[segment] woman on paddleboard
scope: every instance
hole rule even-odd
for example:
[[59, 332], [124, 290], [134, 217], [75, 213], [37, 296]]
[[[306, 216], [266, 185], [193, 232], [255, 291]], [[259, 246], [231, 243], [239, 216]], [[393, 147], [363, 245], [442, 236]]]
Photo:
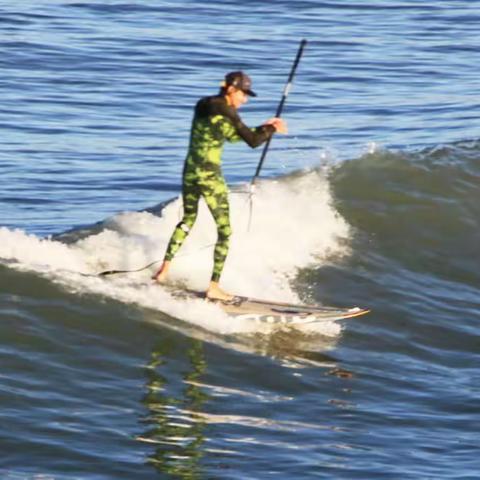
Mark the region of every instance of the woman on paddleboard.
[[172, 260], [194, 224], [197, 216], [199, 199], [203, 197], [215, 221], [217, 228], [217, 240], [214, 251], [214, 265], [210, 283], [206, 294], [208, 298], [228, 301], [234, 297], [222, 290], [219, 285], [220, 278], [228, 251], [231, 232], [229, 213], [228, 190], [221, 169], [223, 145], [225, 141], [234, 142], [244, 140], [252, 149], [266, 142], [275, 132], [287, 133], [286, 123], [280, 118], [269, 119], [261, 126], [250, 128], [244, 124], [238, 114], [237, 109], [247, 102], [249, 96], [257, 96], [251, 89], [251, 78], [240, 70], [227, 74], [218, 95], [202, 98], [197, 103], [192, 124], [188, 153], [184, 165], [182, 191], [184, 215], [176, 227], [169, 242], [162, 265], [152, 278], [160, 283], [165, 281]]

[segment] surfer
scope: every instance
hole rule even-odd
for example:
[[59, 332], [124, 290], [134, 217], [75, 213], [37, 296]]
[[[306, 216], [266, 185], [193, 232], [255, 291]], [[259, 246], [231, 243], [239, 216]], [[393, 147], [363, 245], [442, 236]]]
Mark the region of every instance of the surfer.
[[253, 149], [265, 142], [276, 132], [287, 133], [286, 123], [280, 118], [271, 118], [258, 127], [250, 128], [245, 125], [236, 111], [247, 101], [249, 96], [253, 97], [257, 96], [251, 89], [251, 78], [242, 71], [235, 71], [227, 74], [218, 95], [201, 98], [196, 105], [190, 135], [190, 142], [182, 176], [183, 218], [177, 225], [168, 244], [162, 265], [152, 278], [161, 283], [165, 281], [173, 258], [193, 226], [197, 216], [199, 199], [204, 199], [215, 221], [217, 229], [217, 239], [214, 251], [214, 265], [210, 283], [206, 294], [207, 298], [229, 301], [234, 297], [218, 286], [228, 251], [231, 232], [229, 213], [228, 190], [221, 168], [223, 145], [225, 141], [233, 142], [243, 140]]

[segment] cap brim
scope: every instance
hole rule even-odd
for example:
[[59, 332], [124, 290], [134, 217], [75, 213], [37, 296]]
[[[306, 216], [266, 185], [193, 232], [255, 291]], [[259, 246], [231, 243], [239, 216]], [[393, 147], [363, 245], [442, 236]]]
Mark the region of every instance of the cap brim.
[[243, 90], [245, 94], [250, 95], [248, 96], [256, 97], [257, 95], [256, 93], [249, 89], [247, 90]]

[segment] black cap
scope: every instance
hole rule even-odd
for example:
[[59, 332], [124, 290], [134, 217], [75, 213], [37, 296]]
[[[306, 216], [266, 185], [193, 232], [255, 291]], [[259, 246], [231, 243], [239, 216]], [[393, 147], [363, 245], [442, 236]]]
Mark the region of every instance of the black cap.
[[252, 81], [248, 75], [241, 71], [235, 71], [228, 73], [225, 77], [225, 84], [228, 88], [228, 86], [233, 86], [238, 89], [249, 95], [254, 97], [258, 95], [251, 90]]

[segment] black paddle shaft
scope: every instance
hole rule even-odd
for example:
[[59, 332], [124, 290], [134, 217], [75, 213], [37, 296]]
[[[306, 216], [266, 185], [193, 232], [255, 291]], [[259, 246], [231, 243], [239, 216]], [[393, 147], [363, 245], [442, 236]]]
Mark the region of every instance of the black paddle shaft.
[[[301, 42], [287, 82], [285, 86], [283, 94], [280, 102], [277, 108], [275, 117], [280, 117], [282, 113], [284, 105], [290, 91], [293, 81], [295, 74], [297, 68], [303, 53], [303, 51], [307, 43], [307, 42], [304, 38]], [[270, 137], [265, 144], [259, 163], [257, 167], [256, 172], [251, 182], [254, 183], [256, 178], [259, 176], [261, 169], [268, 151], [272, 136]]]

